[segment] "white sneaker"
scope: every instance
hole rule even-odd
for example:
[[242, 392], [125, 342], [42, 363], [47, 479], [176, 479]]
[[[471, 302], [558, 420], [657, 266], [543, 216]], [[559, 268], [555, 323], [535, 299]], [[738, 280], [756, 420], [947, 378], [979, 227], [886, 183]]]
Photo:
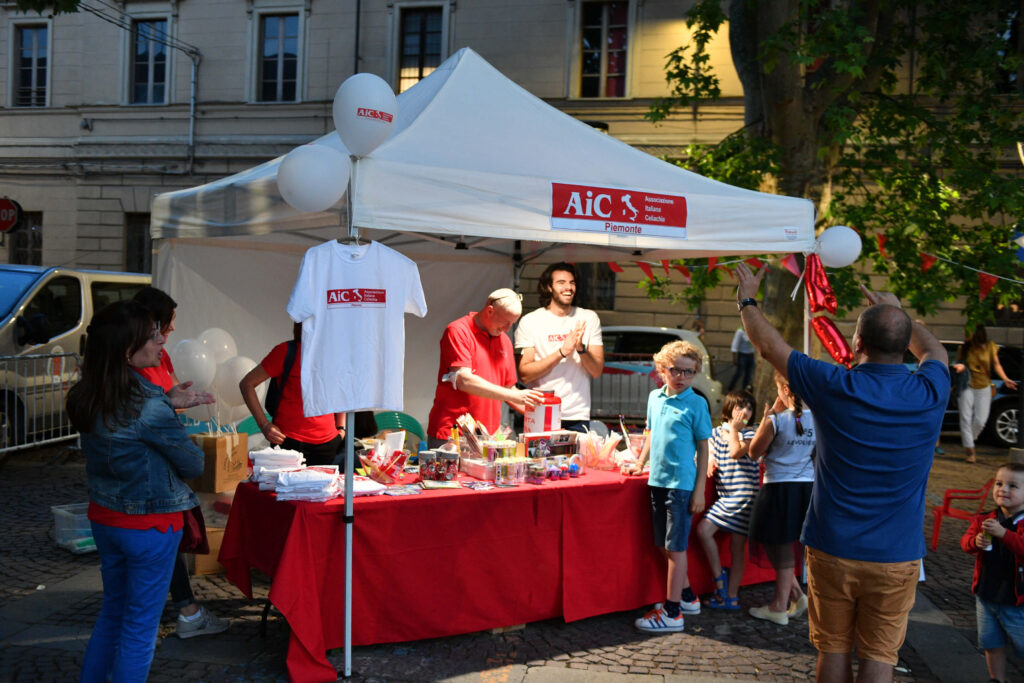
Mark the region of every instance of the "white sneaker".
[[661, 633], [680, 632], [684, 630], [684, 618], [681, 612], [676, 618], [670, 618], [662, 608], [654, 608], [643, 617], [635, 620], [634, 624], [637, 629], [647, 632], [656, 633]]
[[681, 600], [680, 607], [681, 612], [690, 615], [700, 614], [701, 610], [701, 605], [700, 600], [695, 598], [693, 601], [688, 602], [684, 600]]
[[808, 600], [806, 594], [804, 594], [790, 605], [787, 611], [789, 618], [797, 618], [803, 615], [808, 610]]
[[220, 633], [228, 629], [230, 625], [230, 620], [219, 618], [209, 612], [204, 606], [200, 606], [199, 611], [200, 617], [191, 621], [187, 621], [180, 614], [176, 622], [176, 633], [178, 637], [182, 639], [205, 635], [210, 635]]
[[771, 610], [769, 605], [750, 608], [749, 613], [753, 617], [769, 621], [784, 626], [789, 624], [789, 616], [786, 611], [776, 612]]

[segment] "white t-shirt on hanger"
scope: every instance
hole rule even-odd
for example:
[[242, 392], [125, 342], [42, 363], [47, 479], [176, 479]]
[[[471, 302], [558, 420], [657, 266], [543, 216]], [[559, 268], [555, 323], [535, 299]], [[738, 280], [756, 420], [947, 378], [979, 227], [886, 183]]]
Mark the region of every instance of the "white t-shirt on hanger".
[[427, 308], [416, 264], [405, 256], [377, 242], [360, 245], [343, 245], [333, 240], [307, 250], [286, 309], [293, 320], [303, 324], [302, 338], [301, 379], [305, 416], [361, 410], [402, 410], [405, 342], [404, 313], [426, 316]]

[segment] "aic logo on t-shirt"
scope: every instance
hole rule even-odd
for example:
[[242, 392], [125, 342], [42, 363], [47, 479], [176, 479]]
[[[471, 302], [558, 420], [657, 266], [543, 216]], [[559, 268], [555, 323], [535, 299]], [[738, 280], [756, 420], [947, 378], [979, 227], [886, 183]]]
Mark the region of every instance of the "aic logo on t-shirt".
[[327, 290], [327, 307], [384, 307], [386, 303], [386, 289], [352, 288], [350, 289], [333, 289]]
[[559, 342], [563, 341], [567, 338], [568, 334], [548, 334], [548, 342]]

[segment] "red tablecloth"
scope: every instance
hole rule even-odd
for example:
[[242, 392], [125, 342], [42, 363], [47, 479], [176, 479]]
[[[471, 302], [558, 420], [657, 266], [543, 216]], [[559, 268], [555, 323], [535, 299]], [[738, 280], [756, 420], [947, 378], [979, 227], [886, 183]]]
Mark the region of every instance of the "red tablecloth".
[[[430, 491], [418, 495], [357, 498], [354, 505], [352, 643], [358, 645], [447, 636], [561, 616], [567, 621], [639, 607], [664, 599], [666, 567], [660, 553], [652, 545], [647, 478], [623, 477], [617, 473], [593, 471], [577, 479], [507, 489]], [[272, 576], [269, 598], [287, 619], [292, 630], [287, 665], [292, 681], [334, 681], [337, 674], [326, 658], [326, 651], [344, 645], [344, 508], [342, 499], [324, 503], [278, 502], [272, 493], [260, 492], [254, 484], [238, 485], [219, 556], [228, 578], [251, 598], [250, 566]], [[695, 592], [710, 591], [712, 582], [696, 537], [692, 538], [689, 574]], [[743, 584], [774, 579], [773, 572], [749, 565]]]

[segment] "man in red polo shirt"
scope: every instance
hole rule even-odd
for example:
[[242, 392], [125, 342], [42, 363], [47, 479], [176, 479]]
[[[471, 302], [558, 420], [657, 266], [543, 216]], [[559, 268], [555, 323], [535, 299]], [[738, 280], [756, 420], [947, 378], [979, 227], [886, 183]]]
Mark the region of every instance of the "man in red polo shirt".
[[428, 433], [433, 447], [448, 439], [457, 417], [468, 412], [491, 433], [500, 425], [500, 402], [504, 401], [520, 412], [532, 407], [542, 399], [542, 393], [535, 390], [514, 388], [517, 380], [512, 343], [506, 333], [522, 314], [521, 296], [512, 290], [503, 288], [492, 292], [480, 312], [472, 312], [454, 321], [447, 326], [440, 342], [440, 361], [437, 386], [428, 424]]

